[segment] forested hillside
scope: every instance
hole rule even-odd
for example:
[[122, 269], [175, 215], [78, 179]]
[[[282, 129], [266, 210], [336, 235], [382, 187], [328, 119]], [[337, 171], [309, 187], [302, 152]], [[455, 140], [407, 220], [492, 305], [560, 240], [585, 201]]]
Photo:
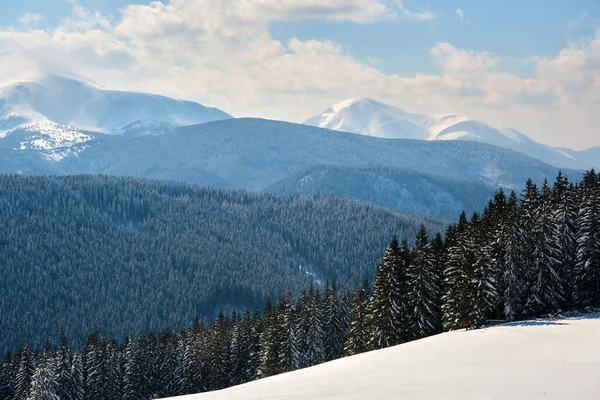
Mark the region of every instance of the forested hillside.
[[[211, 189], [185, 184], [100, 176], [42, 177], [0, 176], [0, 350], [12, 349], [27, 339], [33, 347], [40, 346], [47, 337], [56, 340], [62, 330], [74, 341], [83, 340], [90, 331], [97, 330], [112, 337], [123, 338], [128, 334], [167, 328], [179, 328], [198, 315], [211, 319], [222, 309], [261, 305], [270, 297], [275, 298], [289, 290], [298, 293], [313, 281], [317, 284], [328, 279], [350, 284], [370, 274], [389, 238], [394, 234], [413, 236], [422, 220], [353, 201], [333, 198], [290, 197]], [[440, 230], [442, 225], [430, 219], [427, 226]]]
[[103, 335], [92, 333], [83, 348], [71, 348], [65, 340], [57, 349], [49, 345], [35, 353], [26, 343], [12, 356], [8, 355], [0, 370], [0, 398], [19, 399], [51, 393], [61, 399], [141, 399], [215, 390], [261, 378], [287, 372], [343, 357], [397, 345], [449, 330], [486, 326], [490, 319], [522, 320], [570, 310], [589, 310], [600, 307], [600, 176], [591, 170], [576, 187], [560, 174], [553, 185], [545, 183], [539, 188], [529, 180], [521, 196], [498, 191], [481, 215], [476, 213], [469, 219], [463, 212], [458, 222], [449, 226], [444, 240], [440, 234], [432, 238], [424, 226], [420, 227], [411, 250], [407, 241], [393, 239], [384, 252], [372, 284], [367, 280], [352, 292], [327, 284], [323, 290], [314, 287], [300, 296], [284, 295], [277, 304], [267, 302], [263, 312], [246, 310], [242, 313], [220, 314], [212, 324], [204, 325], [198, 320], [176, 334], [173, 329], [138, 337], [130, 336], [122, 345]]
[[366, 167], [362, 168], [320, 165], [293, 175], [268, 188], [266, 192], [285, 194], [309, 194], [344, 196], [404, 212], [428, 215], [453, 220], [463, 210], [470, 213], [480, 210], [492, 197], [496, 188], [479, 182], [456, 180], [410, 170], [381, 167]]

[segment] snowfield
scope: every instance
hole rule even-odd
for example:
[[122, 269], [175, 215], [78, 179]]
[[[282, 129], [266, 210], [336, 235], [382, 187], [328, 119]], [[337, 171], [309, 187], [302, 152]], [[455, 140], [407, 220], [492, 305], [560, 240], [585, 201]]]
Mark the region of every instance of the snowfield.
[[600, 400], [600, 315], [562, 320], [538, 320], [504, 325], [480, 330], [451, 332], [387, 349], [360, 355], [258, 381], [216, 392], [180, 397], [179, 400], [278, 400], [339, 399], [349, 400], [388, 399], [555, 399]]

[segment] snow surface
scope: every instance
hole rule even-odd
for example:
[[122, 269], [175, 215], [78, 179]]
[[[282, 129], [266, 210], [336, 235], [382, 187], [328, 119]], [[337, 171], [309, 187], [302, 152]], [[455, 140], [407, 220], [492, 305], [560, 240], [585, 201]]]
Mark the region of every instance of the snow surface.
[[310, 368], [257, 381], [216, 392], [180, 397], [179, 400], [303, 400], [428, 399], [460, 399], [464, 400], [499, 399], [596, 400], [600, 398], [600, 315], [592, 317], [562, 320], [537, 320], [472, 331], [451, 332], [387, 349], [347, 358]]
[[521, 152], [557, 167], [581, 169], [600, 166], [600, 158], [594, 159], [584, 154], [577, 155], [575, 151], [558, 149], [536, 142], [522, 133], [514, 129], [504, 128], [499, 129], [465, 115], [456, 114], [444, 115], [430, 115], [409, 113], [399, 108], [365, 98], [354, 98], [336, 104], [325, 111], [307, 120], [304, 124], [335, 130], [388, 139], [452, 140], [468, 140], [477, 141]]

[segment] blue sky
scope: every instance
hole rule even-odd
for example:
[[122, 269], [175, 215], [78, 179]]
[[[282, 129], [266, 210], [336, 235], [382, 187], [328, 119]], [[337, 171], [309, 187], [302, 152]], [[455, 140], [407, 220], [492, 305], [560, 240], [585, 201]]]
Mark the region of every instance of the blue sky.
[[300, 121], [345, 98], [357, 96], [372, 97], [414, 112], [442, 113], [455, 112], [470, 114], [491, 124], [514, 127], [545, 143], [565, 145], [565, 132], [577, 125], [579, 136], [574, 147], [600, 145], [595, 128], [600, 122], [594, 111], [600, 104], [600, 0], [555, 1], [551, 0], [506, 1], [447, 0], [246, 0], [241, 8], [239, 0], [165, 0], [150, 6], [150, 2], [123, 0], [2, 0], [0, 11], [0, 81], [19, 79], [27, 73], [62, 72], [114, 88], [149, 91], [211, 104], [240, 117], [248, 115]]
[[[568, 40], [574, 40], [593, 34], [600, 18], [600, 0], [575, 0], [571, 1], [547, 0], [507, 0], [503, 1], [465, 0], [453, 1], [439, 0], [425, 1], [406, 0], [402, 2], [406, 8], [416, 10], [428, 9], [437, 16], [431, 23], [411, 22], [392, 20], [363, 24], [359, 24], [349, 21], [335, 22], [319, 20], [287, 21], [272, 21], [272, 37], [285, 41], [295, 37], [302, 39], [332, 40], [343, 45], [356, 57], [362, 59], [376, 59], [381, 62], [379, 68], [387, 73], [414, 74], [420, 72], [434, 72], [435, 67], [431, 64], [428, 50], [438, 42], [449, 42], [459, 48], [493, 52], [508, 58], [520, 59], [535, 56], [553, 56], [564, 47]], [[150, 1], [112, 0], [3, 0], [0, 16], [0, 26], [19, 28], [19, 17], [28, 14], [39, 14], [44, 17], [37, 26], [43, 28], [56, 26], [71, 13], [74, 3], [118, 20], [122, 7], [133, 4], [150, 4]], [[458, 17], [456, 9], [463, 10], [463, 21]], [[527, 68], [516, 68], [520, 74], [527, 74]]]

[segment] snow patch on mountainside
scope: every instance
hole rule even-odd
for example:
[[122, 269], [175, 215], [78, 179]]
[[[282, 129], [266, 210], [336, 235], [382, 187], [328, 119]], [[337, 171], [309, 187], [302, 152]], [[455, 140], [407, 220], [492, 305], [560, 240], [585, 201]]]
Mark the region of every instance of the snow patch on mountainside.
[[413, 400], [452, 399], [472, 400], [489, 399], [529, 400], [533, 399], [560, 400], [568, 399], [593, 400], [600, 399], [600, 315], [581, 318], [558, 320], [537, 320], [515, 323], [479, 330], [450, 332], [383, 350], [368, 353], [210, 393], [180, 397], [179, 400], [231, 400], [235, 399], [256, 400], [320, 400], [409, 399]]

